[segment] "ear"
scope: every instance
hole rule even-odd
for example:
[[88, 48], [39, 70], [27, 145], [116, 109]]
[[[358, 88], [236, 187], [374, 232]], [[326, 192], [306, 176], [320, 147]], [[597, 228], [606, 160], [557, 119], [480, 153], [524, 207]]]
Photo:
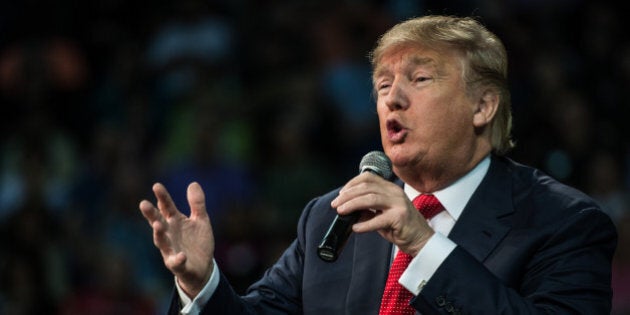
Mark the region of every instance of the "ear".
[[489, 88], [483, 91], [474, 110], [473, 123], [474, 127], [479, 128], [483, 127], [487, 125], [491, 122], [497, 111], [499, 105], [500, 99], [500, 95], [495, 89]]

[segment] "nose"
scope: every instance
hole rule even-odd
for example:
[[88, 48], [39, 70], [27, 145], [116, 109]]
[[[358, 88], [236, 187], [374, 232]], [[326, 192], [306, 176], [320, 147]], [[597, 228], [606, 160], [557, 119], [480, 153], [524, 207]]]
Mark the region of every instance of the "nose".
[[408, 96], [405, 85], [399, 80], [395, 80], [392, 84], [388, 91], [385, 95], [381, 96], [385, 105], [387, 106], [390, 111], [403, 110], [409, 107], [409, 101]]

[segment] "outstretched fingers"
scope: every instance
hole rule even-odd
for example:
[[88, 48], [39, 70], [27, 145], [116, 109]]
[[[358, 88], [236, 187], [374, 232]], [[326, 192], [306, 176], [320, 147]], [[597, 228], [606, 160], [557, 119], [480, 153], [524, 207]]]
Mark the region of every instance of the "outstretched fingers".
[[162, 219], [162, 216], [152, 203], [146, 200], [142, 200], [139, 205], [139, 208], [141, 212], [150, 225], [152, 226], [154, 222]]
[[152, 188], [155, 195], [157, 199], [157, 207], [162, 215], [167, 219], [179, 213], [170, 195], [164, 186], [160, 183], [155, 183]]
[[188, 186], [187, 191], [187, 197], [189, 204], [191, 212], [190, 219], [206, 219], [208, 216], [205, 203], [205, 195], [201, 187], [197, 182], [193, 182]]
[[146, 200], [142, 200], [139, 207], [143, 215], [147, 220], [153, 231], [153, 241], [156, 247], [159, 248], [162, 253], [167, 254], [170, 252], [170, 244], [166, 235], [167, 227], [167, 223], [162, 214], [152, 203]]

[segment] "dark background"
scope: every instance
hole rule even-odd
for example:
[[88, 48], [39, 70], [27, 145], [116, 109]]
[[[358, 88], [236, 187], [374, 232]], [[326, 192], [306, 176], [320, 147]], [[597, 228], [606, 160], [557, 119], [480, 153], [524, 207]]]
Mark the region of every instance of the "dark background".
[[516, 149], [508, 156], [535, 167], [598, 198], [619, 228], [620, 242], [614, 265], [615, 314], [629, 314], [630, 278], [629, 243], [630, 143], [628, 136], [630, 73], [630, 41], [627, 11], [609, 1], [482, 0], [472, 1], [321, 1], [185, 0], [170, 4], [124, 0], [72, 1], [1, 1], [0, 5], [0, 314], [162, 314], [174, 283], [152, 243], [151, 231], [138, 210], [139, 200], [152, 197], [151, 184], [159, 180], [169, 188], [181, 209], [186, 212], [185, 187], [193, 180], [203, 184], [217, 240], [217, 261], [240, 293], [270, 265], [295, 236], [294, 228], [302, 208], [312, 198], [342, 184], [357, 173], [358, 161], [368, 151], [380, 148], [367, 54], [380, 34], [400, 20], [426, 14], [474, 15], [505, 42], [509, 55]]

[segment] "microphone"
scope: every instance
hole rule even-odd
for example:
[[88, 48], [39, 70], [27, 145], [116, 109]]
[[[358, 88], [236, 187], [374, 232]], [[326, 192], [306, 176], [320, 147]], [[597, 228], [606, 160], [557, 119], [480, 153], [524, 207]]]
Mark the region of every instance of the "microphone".
[[[338, 257], [352, 231], [352, 225], [358, 221], [361, 211], [356, 211], [348, 215], [337, 215], [331, 224], [328, 230], [324, 236], [317, 250], [318, 256], [323, 260], [327, 262], [334, 262]], [[362, 159], [359, 166], [360, 173], [368, 171], [389, 180], [392, 175], [392, 164], [388, 157], [381, 151], [373, 151], [366, 154]]]

